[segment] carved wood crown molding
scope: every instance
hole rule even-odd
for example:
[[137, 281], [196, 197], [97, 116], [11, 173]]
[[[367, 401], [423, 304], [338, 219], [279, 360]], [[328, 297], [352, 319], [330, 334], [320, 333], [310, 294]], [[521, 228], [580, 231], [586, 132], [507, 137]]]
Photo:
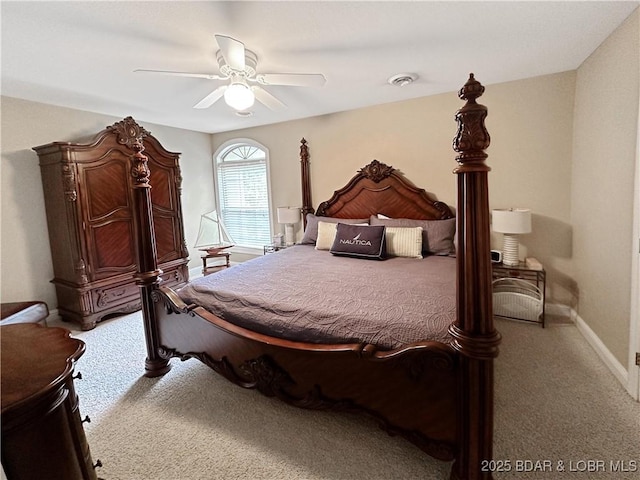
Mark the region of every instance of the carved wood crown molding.
[[391, 166], [385, 164], [374, 159], [371, 163], [360, 169], [358, 173], [359, 173], [364, 177], [369, 179], [377, 183], [391, 175], [395, 169]]
[[151, 133], [142, 127], [130, 116], [120, 121], [115, 123], [111, 126], [107, 126], [107, 130], [115, 134], [119, 143], [135, 150], [134, 145], [137, 143], [141, 143], [144, 138], [151, 135]]

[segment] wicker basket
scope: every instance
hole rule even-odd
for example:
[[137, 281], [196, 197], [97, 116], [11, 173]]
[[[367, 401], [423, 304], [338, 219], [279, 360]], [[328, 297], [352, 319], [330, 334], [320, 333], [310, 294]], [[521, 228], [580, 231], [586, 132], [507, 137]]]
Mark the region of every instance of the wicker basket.
[[539, 321], [543, 311], [543, 295], [540, 289], [536, 285], [524, 280], [512, 278], [501, 278], [493, 281], [493, 303], [494, 315], [531, 321]]

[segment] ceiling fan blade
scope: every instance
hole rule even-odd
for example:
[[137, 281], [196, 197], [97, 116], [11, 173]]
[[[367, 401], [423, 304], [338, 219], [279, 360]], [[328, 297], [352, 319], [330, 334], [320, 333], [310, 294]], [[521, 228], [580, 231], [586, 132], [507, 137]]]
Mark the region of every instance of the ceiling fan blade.
[[213, 91], [196, 104], [193, 108], [200, 109], [204, 109], [209, 107], [223, 96], [226, 89], [227, 89], [227, 84], [219, 87]]
[[224, 59], [227, 65], [234, 70], [241, 71], [245, 71], [245, 47], [243, 43], [231, 37], [220, 35], [215, 35], [216, 40], [221, 51]]
[[251, 89], [255, 95], [256, 99], [272, 110], [277, 111], [285, 109], [286, 105], [271, 94], [262, 88], [258, 86], [252, 86]]
[[323, 86], [326, 81], [324, 75], [320, 74], [258, 74], [256, 77], [257, 82], [264, 85], [276, 85], [299, 86]]
[[136, 73], [146, 73], [166, 75], [175, 76], [186, 77], [199, 78], [203, 78], [211, 80], [223, 80], [227, 78], [225, 77], [214, 74], [197, 73], [179, 72], [171, 71], [155, 70], [137, 69], [133, 71]]

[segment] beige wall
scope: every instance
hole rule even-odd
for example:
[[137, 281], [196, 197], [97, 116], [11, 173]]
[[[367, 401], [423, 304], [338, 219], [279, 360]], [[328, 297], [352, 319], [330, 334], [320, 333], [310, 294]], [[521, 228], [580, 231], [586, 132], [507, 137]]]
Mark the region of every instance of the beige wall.
[[[251, 137], [269, 148], [270, 153], [273, 206], [300, 204], [301, 195], [299, 153], [299, 141], [304, 135], [310, 144], [313, 205], [327, 199], [364, 165], [375, 158], [402, 170], [409, 178], [455, 208], [456, 198], [455, 162], [451, 142], [456, 130], [454, 112], [464, 104], [452, 93], [221, 134], [209, 135], [142, 123], [170, 150], [182, 152], [183, 200], [187, 244], [191, 250], [191, 267], [198, 267], [198, 255], [192, 248], [197, 233], [199, 214], [213, 206], [212, 152], [227, 140], [236, 137]], [[520, 237], [529, 254], [538, 257], [549, 270], [551, 291], [564, 295], [563, 285], [572, 283], [567, 258], [571, 255], [569, 217], [571, 158], [571, 118], [575, 72], [565, 73], [489, 86], [481, 101], [489, 107], [487, 126], [492, 136], [488, 162], [493, 169], [490, 178], [490, 198], [492, 207], [525, 206], [534, 210], [534, 233]], [[30, 147], [53, 141], [76, 140], [91, 135], [120, 119], [90, 113], [2, 97], [2, 299], [6, 301], [34, 298], [43, 299], [55, 308], [55, 296], [51, 284], [52, 270], [37, 157]], [[501, 239], [497, 237], [494, 245], [499, 248]]]
[[[0, 297], [3, 302], [26, 300], [44, 300], [52, 310], [57, 307], [54, 287], [48, 282], [53, 278], [53, 272], [38, 159], [32, 147], [55, 141], [71, 141], [84, 140], [110, 125], [122, 119], [6, 97], [2, 97], [1, 216], [1, 228]], [[149, 131], [170, 151], [181, 152], [181, 170], [183, 178], [183, 191], [182, 196], [187, 244], [191, 249], [198, 231], [200, 214], [214, 206], [210, 135], [139, 122]], [[198, 253], [191, 250], [190, 267], [197, 267], [200, 263]]]
[[[299, 139], [304, 136], [308, 141], [311, 160], [312, 193], [314, 206], [327, 199], [362, 167], [374, 158], [402, 170], [408, 178], [454, 208], [456, 203], [455, 154], [451, 146], [456, 131], [455, 112], [464, 103], [453, 92], [445, 94], [289, 122], [213, 135], [214, 150], [233, 137], [248, 137], [266, 145], [270, 151], [273, 205], [299, 205], [301, 201], [299, 154]], [[575, 291], [570, 270], [571, 248], [570, 206], [572, 121], [574, 97], [575, 71], [489, 86], [480, 101], [490, 109], [486, 124], [492, 138], [488, 162], [492, 169], [490, 176], [490, 200], [492, 208], [527, 207], [533, 210], [533, 234], [521, 236], [523, 249], [543, 262], [548, 269], [552, 295], [569, 304]], [[501, 248], [501, 236], [495, 236], [495, 247]], [[460, 78], [460, 85], [464, 84], [467, 78]], [[482, 75], [478, 71], [477, 78], [482, 82]]]
[[631, 294], [632, 232], [633, 173], [636, 165], [636, 143], [638, 139], [638, 124], [640, 77], [640, 37], [639, 20], [640, 14], [637, 9], [579, 68], [577, 74], [573, 145], [574, 149], [573, 164], [571, 221], [574, 229], [573, 258], [575, 278], [579, 286], [578, 314], [598, 336], [623, 366], [627, 364]]

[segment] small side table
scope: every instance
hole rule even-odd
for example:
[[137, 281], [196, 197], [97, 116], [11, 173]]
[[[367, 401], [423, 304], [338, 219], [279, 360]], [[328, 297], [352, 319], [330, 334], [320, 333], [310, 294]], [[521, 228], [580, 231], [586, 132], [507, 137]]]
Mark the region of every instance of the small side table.
[[492, 279], [495, 280], [508, 278], [521, 280], [529, 282], [534, 285], [540, 290], [541, 296], [542, 309], [541, 314], [538, 320], [533, 320], [516, 316], [500, 315], [496, 315], [503, 317], [527, 321], [541, 324], [544, 329], [545, 325], [545, 305], [546, 273], [544, 268], [536, 269], [530, 268], [523, 261], [517, 265], [513, 266], [495, 262], [492, 266]]
[[288, 247], [285, 245], [276, 245], [270, 244], [272, 245], [264, 245], [263, 248], [263, 254], [265, 255], [269, 253], [273, 253], [286, 248]]
[[[205, 254], [201, 256], [203, 263], [203, 268], [202, 272], [205, 276], [218, 271], [222, 269], [230, 267], [230, 252], [220, 252], [215, 254]], [[217, 263], [214, 265], [209, 265], [207, 261], [213, 259], [219, 262], [220, 260], [224, 263]]]

